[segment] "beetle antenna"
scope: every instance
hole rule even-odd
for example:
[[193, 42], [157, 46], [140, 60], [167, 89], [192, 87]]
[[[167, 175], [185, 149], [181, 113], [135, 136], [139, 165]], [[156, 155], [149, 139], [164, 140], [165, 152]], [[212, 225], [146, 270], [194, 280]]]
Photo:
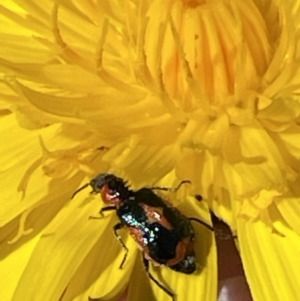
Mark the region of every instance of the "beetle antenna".
[[77, 193], [78, 193], [90, 185], [90, 183], [88, 183], [84, 185], [78, 189], [72, 194], [71, 199], [73, 199]]
[[174, 188], [175, 187], [161, 187], [155, 186], [156, 187], [151, 187], [148, 189], [155, 190], [160, 190], [172, 192], [177, 192], [183, 184], [187, 184], [185, 183], [191, 184], [191, 181], [187, 180], [184, 180], [180, 182], [178, 186]]
[[178, 186], [174, 188], [173, 192], [174, 192], [178, 191], [183, 184], [191, 184], [191, 181], [187, 180], [184, 180], [180, 182]]

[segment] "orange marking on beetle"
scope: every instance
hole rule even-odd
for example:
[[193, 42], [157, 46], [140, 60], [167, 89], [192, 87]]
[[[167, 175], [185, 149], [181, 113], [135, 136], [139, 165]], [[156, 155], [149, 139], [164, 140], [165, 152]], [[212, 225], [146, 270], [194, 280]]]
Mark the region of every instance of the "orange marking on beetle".
[[138, 229], [137, 229], [133, 227], [126, 227], [130, 235], [131, 235], [138, 245], [138, 247], [142, 250], [144, 250], [146, 247], [143, 241], [143, 232]]
[[167, 229], [169, 230], [173, 229], [173, 227], [166, 218], [163, 213], [163, 208], [159, 207], [155, 207], [149, 206], [145, 204], [143, 204], [141, 205], [145, 212], [149, 223], [152, 223], [157, 222]]
[[177, 264], [183, 260], [189, 252], [189, 251], [193, 249], [192, 247], [193, 243], [190, 239], [191, 238], [185, 238], [181, 240], [180, 240], [176, 247], [175, 257], [167, 261], [166, 265], [168, 266], [172, 266]]
[[133, 227], [126, 227], [130, 235], [132, 236], [136, 243], [139, 249], [144, 252], [144, 257], [149, 261], [150, 261], [156, 266], [160, 266], [162, 265], [153, 260], [149, 254], [149, 251], [146, 245], [144, 244], [143, 239], [143, 232]]

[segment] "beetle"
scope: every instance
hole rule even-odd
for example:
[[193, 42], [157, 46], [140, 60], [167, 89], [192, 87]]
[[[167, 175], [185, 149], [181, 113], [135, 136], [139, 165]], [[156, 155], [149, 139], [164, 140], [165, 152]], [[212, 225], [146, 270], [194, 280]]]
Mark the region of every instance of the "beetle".
[[129, 251], [118, 232], [121, 228], [126, 228], [129, 234], [133, 237], [142, 253], [145, 270], [150, 279], [175, 301], [175, 295], [166, 288], [152, 276], [149, 270], [149, 261], [155, 265], [163, 265], [175, 271], [186, 274], [190, 274], [196, 272], [196, 267], [194, 247], [195, 233], [190, 221], [196, 221], [214, 232], [213, 228], [197, 218], [189, 218], [184, 215], [177, 209], [157, 195], [154, 191], [159, 190], [176, 192], [184, 183], [190, 183], [190, 181], [183, 181], [175, 188], [157, 187], [143, 188], [133, 191], [127, 186], [125, 181], [121, 178], [109, 173], [101, 173], [88, 183], [81, 187], [73, 193], [72, 198], [80, 191], [89, 186], [93, 187], [92, 188], [91, 194], [100, 194], [104, 203], [108, 205], [100, 209], [99, 213], [102, 217], [104, 212], [109, 211], [115, 211], [119, 221], [113, 228], [114, 234], [125, 252], [124, 256], [119, 268], [122, 268], [126, 260]]

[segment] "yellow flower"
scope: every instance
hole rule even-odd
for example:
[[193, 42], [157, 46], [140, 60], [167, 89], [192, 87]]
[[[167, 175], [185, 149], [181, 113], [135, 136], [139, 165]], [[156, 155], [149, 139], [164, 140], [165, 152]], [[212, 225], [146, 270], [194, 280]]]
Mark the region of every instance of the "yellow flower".
[[[128, 300], [151, 300], [152, 296], [139, 261], [135, 261], [138, 252], [132, 240], [123, 235], [131, 254], [122, 271], [118, 269], [123, 253], [110, 230], [117, 218], [111, 213], [100, 221], [88, 221], [88, 217], [98, 212], [101, 205], [96, 198], [87, 198], [87, 193], [82, 192], [70, 201], [70, 196], [81, 184], [101, 172], [110, 171], [130, 181], [132, 188], [155, 185], [170, 186], [188, 178], [193, 184], [170, 198], [188, 214], [209, 220], [208, 208], [225, 221], [238, 236], [237, 245], [240, 251], [246, 275], [254, 300], [298, 300], [299, 233], [299, 140], [299, 38], [300, 0], [218, 0], [167, 0], [35, 1], [8, 0], [0, 7], [0, 31], [2, 44], [0, 49], [1, 95], [1, 136], [5, 143], [1, 148], [1, 239], [4, 243], [1, 252], [0, 273], [6, 284], [0, 295], [0, 300], [85, 300], [89, 298], [113, 300], [129, 286]], [[177, 300], [215, 300], [217, 280], [215, 245], [208, 230], [196, 225], [196, 253], [202, 272], [197, 275], [181, 275], [165, 268], [154, 272], [178, 295]], [[156, 298], [167, 298], [164, 292], [152, 285]], [[201, 194], [205, 201], [196, 205], [194, 194]]]

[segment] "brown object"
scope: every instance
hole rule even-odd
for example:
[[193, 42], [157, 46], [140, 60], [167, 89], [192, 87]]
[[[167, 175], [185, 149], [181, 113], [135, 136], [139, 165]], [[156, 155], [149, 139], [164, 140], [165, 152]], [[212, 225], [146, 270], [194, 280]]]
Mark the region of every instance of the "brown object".
[[218, 288], [218, 301], [253, 301], [245, 276], [241, 259], [235, 245], [234, 239], [231, 235], [231, 232], [228, 226], [224, 223], [216, 218], [213, 219], [214, 228], [223, 235], [216, 234], [216, 238], [218, 259], [218, 279], [219, 283]]

